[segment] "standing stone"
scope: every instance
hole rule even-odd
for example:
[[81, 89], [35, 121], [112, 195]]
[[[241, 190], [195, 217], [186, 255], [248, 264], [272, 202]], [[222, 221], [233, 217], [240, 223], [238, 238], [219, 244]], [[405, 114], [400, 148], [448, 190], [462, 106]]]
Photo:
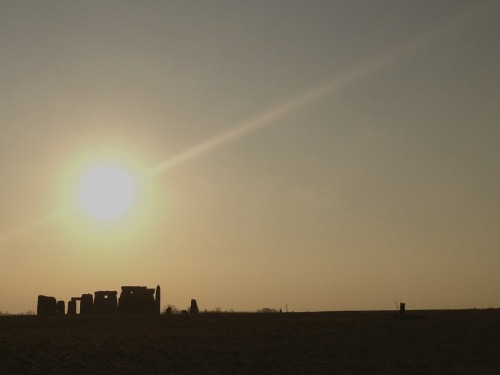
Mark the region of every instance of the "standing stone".
[[117, 291], [95, 291], [94, 308], [94, 313], [115, 313], [117, 310]]
[[198, 314], [199, 312], [198, 306], [196, 301], [197, 300], [193, 299], [191, 300], [190, 313], [191, 314]]
[[52, 297], [41, 295], [38, 296], [37, 309], [37, 315], [42, 316], [51, 316], [56, 315], [57, 305], [57, 303], [55, 297]]
[[[144, 286], [121, 286], [122, 291], [118, 301], [118, 311], [121, 313], [159, 313], [158, 307], [160, 302], [159, 297], [155, 300], [155, 289], [150, 289]], [[156, 292], [159, 291], [157, 287]]]
[[61, 300], [62, 301], [58, 301], [56, 307], [56, 312], [58, 316], [64, 316], [65, 314], [65, 302]]
[[158, 314], [162, 313], [161, 312], [161, 292], [160, 287], [161, 286], [157, 285], [155, 293], [155, 300], [156, 306], [155, 311]]
[[82, 294], [80, 304], [80, 314], [83, 315], [89, 315], [93, 313], [93, 298], [92, 294]]
[[68, 301], [68, 308], [67, 315], [76, 315], [76, 300], [72, 300]]

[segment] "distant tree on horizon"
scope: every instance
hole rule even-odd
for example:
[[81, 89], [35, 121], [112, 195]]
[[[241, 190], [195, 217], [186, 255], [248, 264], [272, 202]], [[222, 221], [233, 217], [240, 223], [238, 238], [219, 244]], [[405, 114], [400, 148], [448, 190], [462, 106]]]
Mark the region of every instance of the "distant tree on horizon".
[[265, 307], [267, 308], [263, 308], [256, 311], [258, 313], [278, 313], [278, 310], [271, 308]]

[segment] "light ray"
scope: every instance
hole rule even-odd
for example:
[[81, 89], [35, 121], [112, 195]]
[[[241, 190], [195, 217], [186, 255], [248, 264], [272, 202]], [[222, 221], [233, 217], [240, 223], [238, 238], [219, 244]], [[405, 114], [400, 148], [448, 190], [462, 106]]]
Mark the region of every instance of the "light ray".
[[55, 221], [64, 218], [68, 213], [71, 209], [69, 208], [58, 210], [50, 214], [19, 227], [10, 231], [6, 231], [0, 234], [0, 245], [4, 243], [14, 239], [22, 236], [38, 228]]
[[[356, 66], [343, 74], [315, 87], [300, 95], [290, 98], [275, 107], [237, 125], [172, 157], [149, 168], [144, 171], [143, 177], [153, 177], [183, 163], [189, 161], [218, 148], [223, 145], [237, 140], [257, 130], [273, 124], [279, 119], [298, 111], [321, 97], [334, 94], [342, 89], [395, 64], [414, 53], [464, 27], [479, 20], [500, 6], [500, 1], [490, 1], [456, 14], [417, 37], [376, 56], [367, 61]], [[0, 244], [20, 236], [42, 226], [64, 217], [73, 209], [68, 207], [27, 224], [12, 231], [0, 234]]]
[[499, 2], [492, 2], [455, 15], [446, 21], [428, 30], [418, 37], [378, 55], [367, 61], [354, 67], [343, 74], [328, 81], [300, 95], [293, 97], [271, 109], [243, 122], [164, 161], [148, 169], [146, 175], [153, 176], [168, 170], [182, 163], [198, 157], [227, 143], [232, 142], [259, 129], [273, 124], [278, 120], [305, 107], [309, 104], [326, 95], [333, 95], [342, 89], [378, 72], [394, 64], [436, 41], [445, 37], [488, 13], [492, 7], [498, 7]]

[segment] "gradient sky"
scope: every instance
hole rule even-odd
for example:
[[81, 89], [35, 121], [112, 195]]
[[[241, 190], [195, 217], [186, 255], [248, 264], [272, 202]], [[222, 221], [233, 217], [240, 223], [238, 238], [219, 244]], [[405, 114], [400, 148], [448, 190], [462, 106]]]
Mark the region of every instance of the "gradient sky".
[[[64, 300], [98, 290], [119, 290], [121, 285], [162, 285], [162, 304], [186, 308], [193, 297], [202, 309], [250, 311], [265, 307], [298, 311], [394, 309], [396, 300], [406, 302], [408, 309], [496, 307], [500, 306], [500, 1], [389, 1], [179, 1], [4, 1], [0, 2], [0, 310], [14, 313], [35, 310], [38, 293]], [[132, 174], [143, 176], [134, 209], [118, 222], [101, 223], [70, 207], [76, 204], [75, 191], [85, 167], [110, 160], [120, 163]]]

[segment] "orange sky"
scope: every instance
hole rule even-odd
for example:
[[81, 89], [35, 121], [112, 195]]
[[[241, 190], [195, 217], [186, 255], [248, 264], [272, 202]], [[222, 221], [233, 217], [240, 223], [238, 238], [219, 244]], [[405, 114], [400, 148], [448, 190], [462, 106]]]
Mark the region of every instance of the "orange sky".
[[[393, 309], [395, 300], [406, 302], [408, 308], [441, 308], [498, 307], [500, 278], [499, 274], [500, 174], [499, 121], [500, 1], [407, 2], [382, 0], [367, 1], [143, 2], [3, 2], [0, 6], [0, 46], [2, 50], [0, 103], [0, 311], [19, 312], [35, 310], [38, 293], [65, 299], [98, 290], [119, 290], [121, 285], [162, 286], [162, 304], [186, 308], [195, 297], [201, 309], [252, 311], [265, 307], [288, 308], [295, 311]], [[138, 182], [133, 204], [124, 216], [103, 223], [80, 208], [78, 194], [83, 177], [92, 167], [116, 163]]]

